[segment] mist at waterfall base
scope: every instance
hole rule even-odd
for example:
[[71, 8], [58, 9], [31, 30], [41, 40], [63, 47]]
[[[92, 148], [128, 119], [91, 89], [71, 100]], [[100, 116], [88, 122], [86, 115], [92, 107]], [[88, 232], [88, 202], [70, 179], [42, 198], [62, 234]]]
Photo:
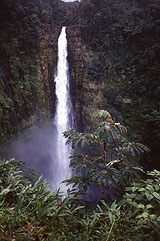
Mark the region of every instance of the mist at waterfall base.
[[[8, 158], [14, 158], [17, 160], [21, 160], [25, 162], [25, 166], [21, 168], [31, 167], [38, 171], [38, 176], [43, 176], [43, 178], [47, 180], [51, 190], [55, 190], [59, 187], [54, 186], [53, 183], [56, 183], [57, 175], [58, 175], [57, 170], [57, 164], [58, 166], [57, 159], [57, 131], [55, 127], [52, 122], [46, 122], [43, 127], [35, 126], [25, 131], [17, 138], [10, 141], [10, 148], [8, 148]], [[92, 184], [87, 193], [84, 197], [85, 200], [90, 201], [97, 200], [101, 194], [101, 188], [96, 188]]]
[[57, 153], [56, 148], [57, 148], [56, 144], [57, 140], [57, 132], [56, 127], [52, 124], [54, 123], [45, 123], [43, 127], [41, 127], [35, 126], [25, 131], [19, 135], [19, 137], [15, 139], [10, 141], [10, 147], [8, 150], [8, 154], [9, 158], [16, 158], [16, 160], [21, 160], [25, 162], [25, 164], [24, 168], [31, 167], [37, 170], [39, 176], [42, 176], [41, 175], [49, 182], [51, 189], [55, 189], [59, 187], [54, 187], [53, 183], [56, 182], [57, 176]]

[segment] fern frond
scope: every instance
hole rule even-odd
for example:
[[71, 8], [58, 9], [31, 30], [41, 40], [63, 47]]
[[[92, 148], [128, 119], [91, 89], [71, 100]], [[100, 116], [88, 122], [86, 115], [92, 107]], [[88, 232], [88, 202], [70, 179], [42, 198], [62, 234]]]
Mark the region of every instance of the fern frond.
[[101, 118], [106, 119], [107, 118], [111, 118], [111, 116], [109, 112], [105, 110], [100, 110], [95, 112], [94, 112], [92, 116], [94, 118]]

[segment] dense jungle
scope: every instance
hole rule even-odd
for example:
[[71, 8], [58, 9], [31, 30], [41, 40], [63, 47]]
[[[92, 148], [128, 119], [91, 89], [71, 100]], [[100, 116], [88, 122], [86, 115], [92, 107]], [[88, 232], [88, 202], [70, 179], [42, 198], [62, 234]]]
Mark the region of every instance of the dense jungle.
[[[160, 240], [160, 103], [160, 0], [84, 0], [72, 2], [64, 2], [60, 0], [1, 0], [0, 7], [0, 144], [0, 240], [40, 240], [45, 241], [72, 240], [89, 241], [96, 240], [107, 241], [111, 240], [120, 241], [156, 241]], [[47, 181], [33, 168], [24, 169], [22, 164], [24, 160], [14, 159], [9, 150], [12, 143], [23, 133], [34, 128], [46, 128], [52, 120], [55, 113], [56, 101], [54, 76], [56, 71], [58, 39], [62, 26], [66, 26], [68, 45], [68, 56], [70, 79], [70, 89], [77, 126], [76, 130], [65, 131], [64, 135], [68, 144], [72, 143], [75, 150], [70, 159], [70, 165], [75, 175], [64, 183], [73, 185], [65, 196], [58, 190], [51, 191]], [[99, 195], [96, 200], [86, 198], [88, 193], [96, 191]], [[29, 163], [33, 162], [28, 153]]]

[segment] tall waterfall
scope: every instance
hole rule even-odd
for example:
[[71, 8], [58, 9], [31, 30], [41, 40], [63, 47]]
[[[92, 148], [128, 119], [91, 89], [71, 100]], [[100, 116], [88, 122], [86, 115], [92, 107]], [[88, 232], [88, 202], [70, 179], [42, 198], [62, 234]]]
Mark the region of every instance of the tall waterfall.
[[54, 122], [57, 128], [57, 150], [56, 173], [56, 178], [54, 186], [58, 188], [59, 186], [61, 191], [66, 192], [67, 188], [65, 184], [61, 184], [62, 181], [71, 177], [71, 170], [69, 167], [69, 156], [71, 151], [71, 147], [65, 144], [66, 143], [66, 139], [65, 138], [62, 134], [63, 132], [68, 130], [73, 127], [73, 110], [70, 95], [70, 91], [69, 74], [67, 56], [68, 55], [67, 50], [67, 48], [66, 27], [62, 27], [62, 30], [58, 40], [58, 57], [57, 72], [55, 78], [56, 87], [56, 91], [55, 91], [57, 99], [56, 108], [56, 112]]

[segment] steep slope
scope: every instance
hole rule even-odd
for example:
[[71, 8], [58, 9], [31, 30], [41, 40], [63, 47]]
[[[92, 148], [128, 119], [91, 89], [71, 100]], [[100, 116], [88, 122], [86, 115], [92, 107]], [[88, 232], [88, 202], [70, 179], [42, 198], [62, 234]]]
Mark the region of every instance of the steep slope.
[[[159, 0], [149, 1], [142, 1], [136, 0], [132, 1], [122, 0], [104, 0], [100, 1], [96, 0], [81, 0], [80, 18], [81, 34], [82, 42], [92, 54], [92, 59], [87, 68], [87, 72], [89, 77], [88, 81], [92, 88], [93, 96], [102, 100], [97, 103], [97, 107], [108, 109], [112, 113], [116, 116], [118, 120], [128, 126], [131, 136], [139, 141], [144, 143], [150, 147], [151, 151], [151, 167], [159, 165], [159, 149], [160, 137], [159, 133], [160, 123], [160, 92], [159, 94], [160, 86], [159, 82], [160, 76], [160, 43], [159, 39], [160, 33], [160, 20], [159, 16], [160, 4]], [[145, 157], [145, 162], [147, 161]]]
[[40, 0], [34, 1], [14, 1], [7, 0], [1, 1], [0, 20], [0, 93], [0, 124], [1, 128], [0, 139], [0, 144], [2, 144], [14, 135], [37, 122], [41, 121], [45, 118], [49, 118], [53, 116], [54, 108], [54, 71], [57, 60], [57, 40], [59, 35], [60, 29], [57, 24], [62, 17], [58, 14], [54, 15], [55, 12], [63, 14], [63, 11], [59, 11], [61, 1], [56, 0], [53, 4], [49, 1], [41, 2]]

